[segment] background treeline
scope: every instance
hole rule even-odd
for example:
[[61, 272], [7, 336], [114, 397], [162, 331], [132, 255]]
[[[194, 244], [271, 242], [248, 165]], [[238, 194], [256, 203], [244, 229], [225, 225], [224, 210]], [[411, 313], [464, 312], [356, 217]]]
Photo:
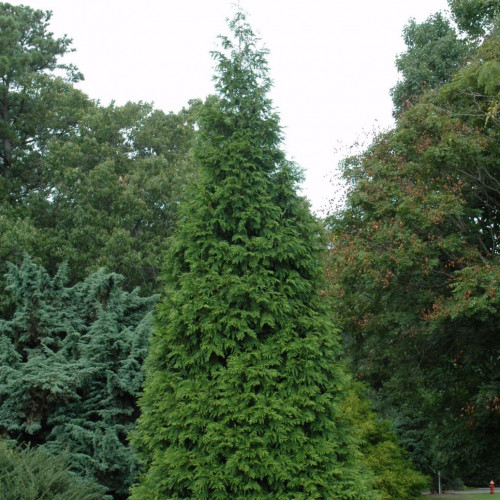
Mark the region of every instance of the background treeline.
[[196, 102], [178, 114], [166, 114], [146, 103], [129, 103], [124, 106], [102, 106], [75, 88], [73, 84], [82, 78], [75, 68], [59, 63], [60, 58], [71, 51], [69, 38], [55, 39], [48, 30], [49, 15], [43, 12], [1, 3], [2, 47], [0, 94], [1, 113], [0, 130], [0, 261], [20, 262], [24, 253], [29, 253], [52, 274], [60, 263], [66, 262], [71, 283], [102, 267], [123, 274], [127, 290], [140, 285], [146, 294], [158, 289], [157, 281], [166, 240], [176, 223], [177, 206], [193, 173], [189, 155], [197, 106]]
[[[61, 479], [47, 486], [63, 498], [85, 476], [103, 488], [88, 486], [88, 498], [101, 498], [105, 491], [116, 499], [126, 498], [139, 466], [127, 441], [138, 415], [137, 398], [141, 388], [154, 308], [170, 235], [183, 223], [177, 207], [199, 175], [193, 153], [200, 115], [217, 100], [193, 101], [181, 113], [165, 113], [146, 103], [103, 106], [74, 87], [82, 77], [76, 68], [59, 62], [71, 49], [71, 40], [50, 34], [48, 13], [0, 2], [0, 410], [0, 435], [33, 448], [23, 451], [2, 440], [0, 459], [11, 472], [32, 459], [43, 483], [43, 470], [59, 467]], [[361, 444], [361, 460], [372, 475], [374, 488], [383, 499], [413, 498], [425, 483], [405, 459], [408, 451], [417, 470], [433, 476], [439, 469], [449, 481], [486, 484], [499, 470], [500, 397], [499, 382], [499, 303], [500, 101], [500, 38], [495, 25], [500, 6], [499, 0], [449, 0], [453, 20], [437, 13], [421, 24], [411, 21], [404, 31], [407, 50], [395, 61], [403, 79], [392, 89], [396, 126], [376, 137], [366, 151], [345, 160], [342, 166], [348, 189], [345, 205], [324, 222], [331, 239], [325, 247], [332, 317], [343, 333], [347, 358], [355, 376], [342, 407]]]
[[497, 17], [500, 13], [500, 1], [450, 0], [451, 20], [438, 13], [420, 25], [412, 21], [404, 30], [407, 51], [396, 59], [403, 78], [392, 90], [396, 122], [394, 128], [377, 136], [366, 150], [343, 161], [342, 169], [348, 188], [345, 206], [327, 221], [331, 231], [330, 278], [336, 316], [341, 325], [356, 377], [367, 382], [379, 414], [392, 419], [403, 443], [419, 470], [432, 474], [440, 470], [449, 483], [462, 480], [469, 484], [485, 485], [493, 478], [497, 481], [500, 464], [499, 442], [500, 424], [500, 122], [498, 114], [500, 101], [500, 35]]
[[[152, 316], [166, 242], [177, 222], [177, 207], [195, 174], [190, 155], [198, 102], [177, 114], [166, 114], [145, 103], [103, 106], [74, 87], [82, 77], [74, 67], [60, 63], [61, 58], [71, 51], [69, 38], [55, 38], [49, 30], [50, 13], [0, 3], [0, 433], [7, 438], [65, 456], [73, 472], [92, 478], [117, 498], [125, 498], [138, 468], [127, 439], [129, 432], [138, 415], [136, 399], [142, 384], [142, 365], [146, 356]], [[85, 498], [58, 490], [58, 486], [50, 486], [53, 498]], [[47, 477], [53, 462], [36, 459], [32, 467], [46, 468]], [[31, 498], [24, 490], [8, 498]], [[27, 453], [22, 460], [30, 462], [32, 454]], [[33, 498], [42, 493], [34, 489]]]

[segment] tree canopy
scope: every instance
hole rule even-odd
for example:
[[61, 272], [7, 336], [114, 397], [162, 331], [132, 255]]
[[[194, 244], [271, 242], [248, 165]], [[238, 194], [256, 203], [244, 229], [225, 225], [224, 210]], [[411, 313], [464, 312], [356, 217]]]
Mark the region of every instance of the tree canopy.
[[479, 37], [484, 35], [489, 32], [500, 14], [500, 2], [497, 0], [448, 0], [452, 15], [459, 28], [473, 37]]
[[[0, 65], [0, 175], [4, 184], [8, 178], [16, 189], [10, 196], [22, 196], [23, 188], [30, 187], [40, 188], [43, 181], [40, 163], [48, 141], [53, 135], [59, 134], [74, 126], [71, 106], [74, 102], [74, 93], [67, 94], [70, 89], [69, 84], [82, 78], [73, 66], [60, 63], [58, 59], [70, 51], [71, 40], [66, 37], [56, 38], [47, 30], [51, 13], [22, 6], [14, 6], [7, 3], [0, 3], [0, 44], [2, 56]], [[55, 76], [55, 70], [63, 71], [63, 76]], [[62, 113], [61, 103], [66, 104]]]
[[498, 465], [497, 437], [499, 426], [498, 343], [499, 241], [500, 178], [498, 168], [498, 66], [500, 41], [496, 33], [491, 33], [468, 61], [448, 82], [432, 92], [427, 92], [399, 118], [394, 129], [378, 136], [366, 151], [343, 162], [344, 175], [350, 185], [346, 208], [330, 220], [332, 230], [331, 275], [335, 308], [345, 330], [346, 340], [357, 376], [369, 381], [375, 398], [384, 414], [394, 417], [404, 441], [420, 468], [430, 473], [440, 470], [449, 477], [459, 477], [470, 482], [485, 483]]
[[[131, 498], [379, 499], [408, 500], [419, 494], [427, 479], [412, 466], [429, 475], [441, 470], [446, 481], [489, 482], [500, 466], [500, 342], [498, 338], [500, 283], [500, 132], [500, 0], [449, 0], [451, 18], [437, 12], [422, 23], [410, 20], [403, 33], [407, 49], [395, 59], [402, 79], [391, 89], [396, 123], [357, 155], [344, 160], [341, 167], [348, 186], [346, 205], [321, 225], [296, 191], [302, 173], [282, 150], [282, 130], [271, 100], [267, 54], [240, 11], [230, 23], [230, 36], [220, 36], [221, 49], [214, 52], [216, 93], [204, 102], [193, 100], [179, 113], [167, 113], [146, 102], [102, 105], [75, 88], [82, 76], [73, 65], [62, 63], [72, 50], [69, 37], [56, 38], [49, 30], [50, 13], [0, 2], [0, 421], [1, 487], [12, 496], [101, 497], [106, 493], [122, 500], [137, 475]], [[152, 312], [163, 281], [164, 289], [153, 326]], [[128, 439], [138, 447], [135, 458]]]
[[448, 19], [440, 13], [436, 13], [421, 24], [412, 19], [404, 28], [403, 35], [407, 50], [396, 58], [396, 66], [402, 78], [391, 90], [394, 107], [394, 116], [398, 116], [413, 103], [417, 102], [426, 90], [435, 89], [447, 82], [463, 63], [468, 52], [470, 43], [465, 39], [460, 38]]
[[[194, 130], [200, 103], [195, 101], [179, 113], [165, 113], [146, 103], [128, 103], [123, 106], [104, 106], [90, 99], [72, 85], [82, 77], [74, 67], [60, 62], [61, 58], [71, 52], [71, 41], [68, 37], [55, 38], [49, 30], [50, 13], [0, 2], [0, 45], [2, 49], [0, 74], [0, 276], [6, 272], [5, 262], [21, 263], [26, 252], [39, 260], [50, 273], [55, 273], [58, 266], [66, 261], [70, 282], [75, 283], [101, 267], [120, 273], [125, 277], [124, 286], [130, 291], [139, 285], [145, 294], [159, 290], [159, 277], [166, 241], [177, 222], [177, 209], [186, 187], [195, 177], [190, 153], [194, 137]], [[0, 311], [5, 299], [0, 292]]]

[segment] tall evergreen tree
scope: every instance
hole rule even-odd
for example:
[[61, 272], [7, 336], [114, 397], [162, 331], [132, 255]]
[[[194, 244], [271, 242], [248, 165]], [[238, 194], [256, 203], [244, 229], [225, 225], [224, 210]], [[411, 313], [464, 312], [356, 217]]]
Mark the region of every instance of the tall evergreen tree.
[[338, 334], [330, 322], [322, 293], [322, 231], [295, 189], [299, 174], [280, 149], [281, 129], [267, 94], [270, 88], [265, 51], [256, 47], [258, 42], [241, 12], [229, 23], [234, 37], [221, 37], [222, 50], [214, 53], [218, 71], [216, 82], [219, 99], [213, 99], [202, 114], [196, 156], [200, 170], [200, 182], [183, 210], [184, 219], [172, 241], [167, 260], [165, 297], [157, 312], [156, 329], [146, 365], [146, 386], [140, 401], [142, 412], [134, 439], [147, 470], [132, 491], [132, 499], [194, 498], [199, 499], [372, 499], [366, 480], [362, 477], [356, 440], [341, 412], [340, 403], [348, 383], [341, 358]]

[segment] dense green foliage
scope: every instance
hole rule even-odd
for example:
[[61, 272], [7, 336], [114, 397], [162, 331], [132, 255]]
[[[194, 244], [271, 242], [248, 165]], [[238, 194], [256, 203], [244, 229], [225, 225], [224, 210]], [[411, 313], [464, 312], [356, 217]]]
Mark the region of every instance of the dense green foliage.
[[[189, 151], [193, 136], [193, 115], [196, 107], [178, 114], [168, 114], [152, 109], [150, 105], [130, 103], [122, 107], [109, 106], [105, 108], [85, 100], [85, 109], [79, 109], [78, 130], [66, 131], [65, 136], [52, 139], [43, 159], [44, 185], [32, 189], [25, 185], [23, 198], [11, 200], [6, 196], [0, 206], [0, 254], [7, 260], [20, 262], [25, 251], [38, 258], [51, 273], [62, 262], [66, 260], [71, 281], [75, 282], [100, 267], [112, 269], [126, 276], [125, 286], [130, 289], [139, 284], [147, 293], [156, 290], [167, 236], [172, 232], [177, 220], [177, 206], [186, 185], [193, 173], [189, 159]], [[10, 194], [15, 191], [10, 180], [5, 184]]]
[[[176, 114], [166, 114], [145, 104], [130, 103], [121, 107], [110, 106], [103, 108], [93, 104], [80, 119], [78, 131], [63, 138], [53, 140], [46, 158], [46, 171], [51, 183], [50, 196], [42, 202], [42, 206], [25, 207], [28, 218], [49, 245], [49, 254], [65, 260], [68, 264], [72, 280], [79, 279], [100, 267], [111, 269], [125, 276], [124, 286], [129, 289], [139, 285], [147, 294], [158, 289], [157, 281], [168, 236], [172, 233], [177, 221], [177, 206], [192, 173], [189, 152], [193, 138], [193, 125], [196, 106]], [[45, 265], [51, 268], [54, 264], [43, 259]]]
[[41, 449], [20, 448], [6, 441], [0, 441], [0, 500], [38, 500], [42, 499], [59, 500], [103, 500], [110, 497], [105, 496], [102, 488], [87, 480], [79, 478], [69, 471], [67, 461], [61, 456], [54, 456]]
[[141, 298], [136, 290], [131, 293], [123, 291], [120, 286], [121, 276], [100, 270], [74, 286], [67, 287], [64, 267], [53, 277], [27, 257], [21, 267], [11, 266], [7, 278], [12, 313], [9, 318], [0, 321], [0, 431], [21, 442], [40, 445], [56, 454], [66, 450], [72, 468], [83, 476], [91, 476], [104, 485], [119, 498], [124, 498], [136, 472], [136, 463], [127, 442], [127, 436], [137, 416], [136, 397], [142, 385], [142, 364], [146, 355], [153, 299]]
[[405, 453], [400, 446], [398, 438], [391, 428], [390, 422], [382, 419], [373, 411], [371, 402], [364, 394], [363, 385], [358, 382], [352, 381], [352, 386], [343, 402], [343, 412], [352, 419], [353, 428], [358, 432], [362, 445], [361, 449], [364, 462], [368, 469], [374, 473], [375, 479], [373, 487], [380, 495], [380, 500], [411, 500], [419, 496], [424, 490], [428, 489], [430, 483], [429, 478], [415, 471]]
[[346, 209], [330, 220], [332, 231], [331, 274], [335, 308], [342, 325], [357, 376], [369, 381], [380, 410], [386, 415], [394, 418], [404, 442], [421, 470], [432, 474], [440, 469], [447, 478], [458, 477], [470, 482], [487, 483], [498, 469], [500, 420], [499, 337], [500, 240], [499, 213], [500, 200], [499, 97], [500, 39], [494, 30], [467, 63], [446, 85], [426, 94], [400, 117], [394, 129], [377, 137], [365, 152], [344, 162], [344, 174], [350, 185]]
[[[376, 138], [366, 151], [343, 162], [349, 189], [347, 207], [330, 219], [329, 298], [325, 292], [322, 229], [295, 190], [301, 174], [282, 152], [280, 124], [267, 95], [270, 87], [265, 54], [240, 13], [231, 24], [234, 38], [221, 37], [222, 49], [216, 53], [218, 95], [174, 114], [161, 112], [147, 103], [101, 106], [73, 86], [82, 75], [59, 60], [71, 51], [71, 39], [54, 37], [48, 30], [49, 13], [0, 2], [0, 433], [33, 448], [21, 451], [0, 443], [0, 498], [86, 498], [102, 498], [97, 482], [117, 499], [124, 499], [138, 469], [127, 440], [138, 414], [136, 398], [141, 389], [154, 297], [140, 297], [158, 291], [162, 265], [166, 285], [147, 364], [147, 383], [141, 400], [142, 416], [134, 438], [145, 468], [133, 490], [133, 498], [410, 499], [424, 487], [425, 477], [413, 471], [385, 417], [389, 417], [418, 469], [430, 474], [440, 469], [445, 478], [487, 483], [500, 467], [500, 342], [498, 338], [500, 283], [500, 173], [500, 37], [497, 26], [499, 0], [448, 0], [459, 34], [445, 16], [436, 13], [420, 25], [411, 20], [403, 32], [408, 49], [395, 60], [402, 78], [392, 90], [397, 126]], [[331, 316], [342, 330], [353, 372], [367, 383], [378, 417], [358, 386], [346, 374], [338, 332], [330, 323]]]
[[[56, 39], [47, 31], [51, 13], [35, 10], [22, 6], [15, 6], [5, 3], [0, 3], [0, 44], [2, 56], [0, 64], [0, 175], [2, 180], [0, 187], [2, 194], [6, 180], [10, 181], [11, 196], [18, 198], [23, 196], [25, 188], [39, 188], [43, 182], [43, 174], [41, 170], [41, 160], [51, 137], [73, 126], [70, 102], [73, 96], [68, 99], [65, 94], [69, 83], [82, 78], [72, 66], [60, 64], [57, 59], [68, 52], [71, 41], [65, 37]], [[64, 77], [54, 77], [54, 70], [63, 71]], [[66, 101], [65, 112], [59, 113], [62, 101]]]
[[426, 90], [434, 89], [449, 81], [452, 75], [463, 63], [469, 50], [469, 43], [465, 39], [460, 39], [448, 20], [442, 14], [438, 13], [428, 18], [425, 22], [419, 24], [412, 20], [404, 29], [403, 35], [407, 50], [396, 58], [396, 66], [402, 78], [391, 90], [394, 107], [394, 115], [398, 116], [413, 103], [417, 101]]
[[[80, 474], [93, 477], [118, 498], [125, 498], [137, 467], [126, 438], [137, 416], [135, 398], [142, 383], [142, 368], [150, 327], [149, 315], [155, 300], [141, 298], [134, 287], [141, 284], [143, 295], [158, 289], [158, 279], [167, 239], [178, 221], [177, 206], [184, 195], [185, 187], [195, 176], [190, 155], [199, 103], [194, 100], [188, 110], [167, 114], [141, 102], [103, 107], [72, 86], [82, 77], [73, 66], [60, 64], [59, 59], [71, 51], [68, 37], [56, 38], [48, 31], [49, 13], [0, 2], [0, 108], [0, 379], [0, 431], [23, 443], [39, 445], [57, 454], [67, 449], [72, 468]], [[30, 254], [38, 264], [24, 255]]]
[[217, 89], [220, 96], [202, 113], [196, 154], [201, 180], [184, 209], [184, 220], [172, 242], [167, 259], [165, 298], [159, 307], [155, 332], [146, 366], [146, 386], [140, 401], [142, 412], [134, 438], [147, 469], [132, 492], [132, 499], [171, 498], [221, 499], [358, 499], [373, 498], [358, 460], [356, 437], [339, 408], [348, 382], [341, 360], [337, 331], [332, 328], [321, 293], [322, 277], [320, 228], [308, 210], [307, 204], [294, 192], [298, 174], [279, 148], [282, 133], [267, 94], [270, 86], [264, 54], [240, 12], [230, 24], [235, 39], [222, 37], [222, 51], [214, 54], [218, 65]]
[[451, 9], [453, 17], [460, 29], [474, 37], [483, 36], [490, 31], [500, 13], [500, 4], [499, 0], [447, 0]]
[[[119, 107], [112, 105], [102, 107], [72, 86], [81, 77], [73, 67], [58, 63], [58, 59], [70, 51], [70, 39], [56, 39], [47, 29], [50, 14], [25, 7], [0, 3], [0, 46], [2, 50], [0, 75], [0, 276], [6, 272], [5, 261], [21, 263], [25, 252], [35, 257], [53, 274], [61, 262], [68, 263], [68, 275], [72, 284], [103, 266], [123, 275], [128, 291], [139, 285], [146, 294], [158, 290], [158, 277], [167, 238], [177, 222], [177, 206], [194, 174], [189, 152], [192, 145], [198, 102], [177, 114], [166, 114], [145, 103], [132, 103]], [[0, 312], [4, 297], [0, 292]]]

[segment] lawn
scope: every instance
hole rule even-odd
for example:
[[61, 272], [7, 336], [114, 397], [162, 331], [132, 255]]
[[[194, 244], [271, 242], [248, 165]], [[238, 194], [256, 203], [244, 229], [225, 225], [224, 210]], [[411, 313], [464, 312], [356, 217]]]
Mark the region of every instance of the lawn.
[[457, 495], [447, 496], [446, 494], [431, 496], [432, 497], [426, 496], [422, 496], [417, 499], [418, 500], [429, 500], [429, 498], [442, 498], [440, 499], [452, 498], [462, 500], [485, 500], [490, 497], [489, 496], [487, 497], [485, 493], [478, 493], [474, 494], [466, 495], [466, 494], [458, 496]]

